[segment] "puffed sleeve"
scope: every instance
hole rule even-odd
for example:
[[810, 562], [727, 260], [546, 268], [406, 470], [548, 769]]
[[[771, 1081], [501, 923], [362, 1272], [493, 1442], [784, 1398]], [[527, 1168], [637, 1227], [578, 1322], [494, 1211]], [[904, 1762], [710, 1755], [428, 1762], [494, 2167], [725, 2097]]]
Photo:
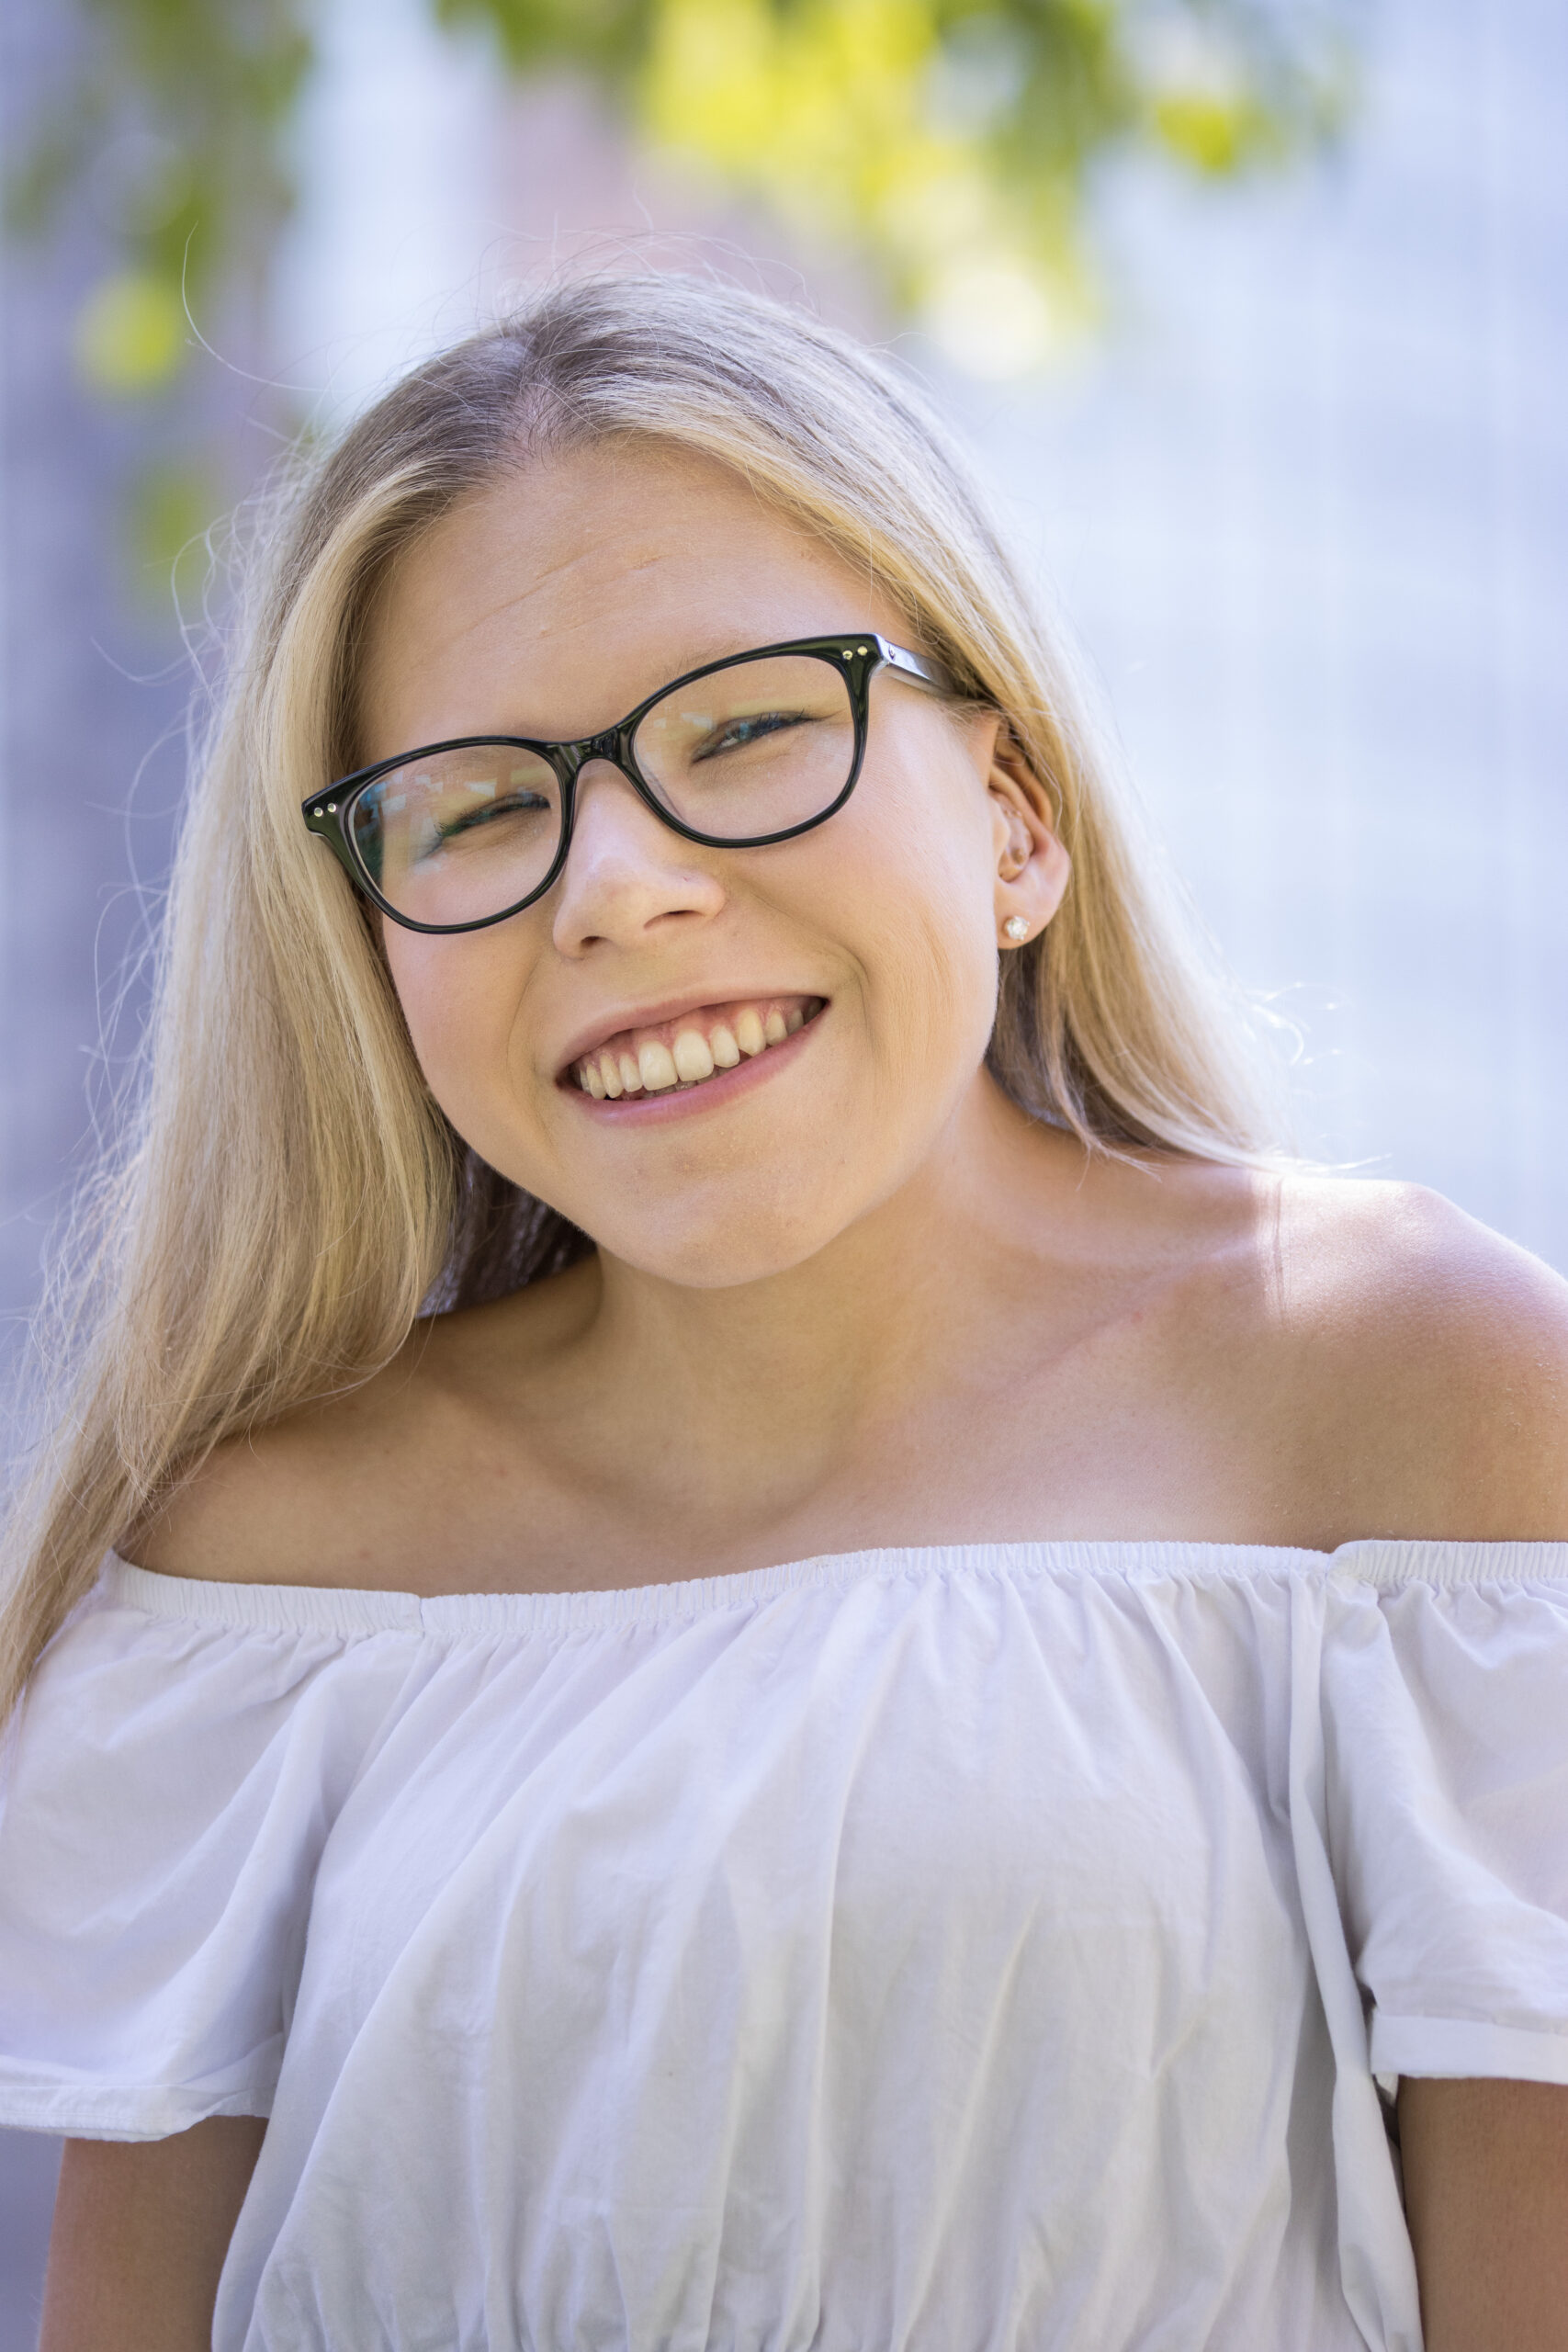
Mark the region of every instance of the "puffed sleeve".
[[268, 2114], [299, 1967], [313, 1882], [323, 1838], [386, 1704], [387, 1629], [353, 1623], [352, 1596], [305, 1595], [321, 1605], [287, 1629], [245, 1620], [255, 1588], [188, 1584], [110, 1561], [97, 1588], [46, 1653], [9, 1739], [0, 1790], [0, 2124], [117, 2141], [166, 2137], [211, 2116]]
[[1322, 1660], [1325, 1827], [1350, 1958], [1370, 2014], [1370, 2065], [1377, 2075], [1508, 2077], [1568, 2085], [1568, 1544], [1363, 1544], [1342, 1549], [1329, 1596]]

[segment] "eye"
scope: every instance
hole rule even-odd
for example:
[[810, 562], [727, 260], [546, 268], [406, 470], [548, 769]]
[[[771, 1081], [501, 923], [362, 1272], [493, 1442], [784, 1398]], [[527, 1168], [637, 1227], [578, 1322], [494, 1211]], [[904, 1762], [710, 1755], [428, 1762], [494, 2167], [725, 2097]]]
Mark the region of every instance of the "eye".
[[479, 803], [439, 828], [439, 838], [444, 842], [463, 836], [508, 816], [549, 811], [551, 805], [543, 795], [524, 790], [495, 800]]
[[752, 715], [729, 720], [713, 739], [693, 756], [702, 761], [730, 750], [744, 749], [769, 737], [809, 722], [809, 715], [804, 712], [780, 712]]

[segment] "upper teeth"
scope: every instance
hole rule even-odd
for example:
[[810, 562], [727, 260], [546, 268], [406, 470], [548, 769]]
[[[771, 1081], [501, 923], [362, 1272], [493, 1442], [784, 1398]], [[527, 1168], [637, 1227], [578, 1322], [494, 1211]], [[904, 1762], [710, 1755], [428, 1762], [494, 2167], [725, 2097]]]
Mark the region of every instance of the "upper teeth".
[[743, 1057], [753, 1057], [798, 1031], [821, 1007], [822, 999], [798, 998], [708, 1011], [645, 1031], [627, 1032], [581, 1057], [572, 1067], [577, 1085], [595, 1099], [616, 1099], [641, 1091], [656, 1092], [701, 1083], [717, 1071], [736, 1067]]

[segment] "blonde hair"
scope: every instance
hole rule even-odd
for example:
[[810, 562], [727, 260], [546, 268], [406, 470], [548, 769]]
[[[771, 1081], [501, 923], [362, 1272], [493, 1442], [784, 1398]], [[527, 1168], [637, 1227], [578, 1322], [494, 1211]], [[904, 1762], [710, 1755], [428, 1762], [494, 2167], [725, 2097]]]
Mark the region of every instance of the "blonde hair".
[[1251, 1027], [1140, 837], [1069, 650], [1037, 619], [959, 452], [903, 376], [809, 316], [711, 281], [651, 275], [569, 282], [412, 372], [355, 425], [294, 494], [265, 541], [229, 684], [197, 764], [168, 907], [144, 1081], [121, 1151], [91, 1188], [68, 1290], [70, 1385], [14, 1527], [0, 1651], [0, 1721], [107, 1549], [224, 1440], [367, 1375], [400, 1348], [423, 1306], [491, 1296], [565, 1263], [592, 1244], [468, 1154], [423, 1085], [376, 940], [345, 876], [300, 825], [299, 802], [353, 763], [355, 662], [370, 601], [392, 558], [454, 502], [538, 448], [613, 436], [650, 438], [716, 458], [872, 577], [967, 695], [997, 708], [1051, 798], [1074, 871], [1065, 904], [1040, 941], [1004, 958], [990, 1066], [1018, 1103], [1099, 1151], [1144, 1145], [1233, 1163], [1260, 1159], [1274, 1139], [1266, 1074]]

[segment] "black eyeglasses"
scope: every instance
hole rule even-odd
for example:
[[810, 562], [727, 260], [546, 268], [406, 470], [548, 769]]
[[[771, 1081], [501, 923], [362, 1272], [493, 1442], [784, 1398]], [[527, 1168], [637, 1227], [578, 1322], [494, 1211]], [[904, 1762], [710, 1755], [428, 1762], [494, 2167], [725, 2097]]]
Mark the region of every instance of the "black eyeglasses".
[[687, 839], [710, 846], [758, 848], [795, 837], [824, 822], [846, 803], [860, 775], [867, 738], [869, 682], [880, 667], [943, 694], [953, 691], [948, 676], [936, 663], [869, 633], [773, 644], [708, 664], [672, 681], [602, 734], [570, 742], [491, 736], [457, 739], [419, 748], [355, 772], [302, 804], [305, 825], [327, 842], [355, 882], [389, 918], [415, 932], [466, 932], [510, 918], [544, 894], [560, 875], [570, 847], [579, 772], [594, 758], [612, 762], [661, 821]]

